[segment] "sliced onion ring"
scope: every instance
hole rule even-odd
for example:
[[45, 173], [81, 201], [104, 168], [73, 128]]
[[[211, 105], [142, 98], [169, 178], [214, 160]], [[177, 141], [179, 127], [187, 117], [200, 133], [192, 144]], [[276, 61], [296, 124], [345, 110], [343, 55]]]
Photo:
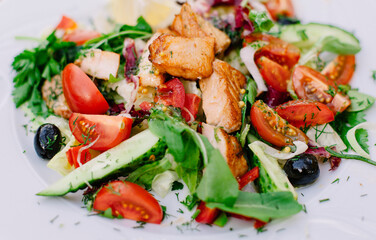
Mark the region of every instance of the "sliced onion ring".
[[366, 158], [370, 159], [370, 155], [362, 149], [362, 148], [357, 141], [355, 135], [356, 130], [358, 129], [375, 130], [376, 128], [376, 123], [368, 122], [363, 122], [365, 123], [361, 123], [351, 129], [347, 132], [346, 137], [349, 143], [356, 153]]
[[290, 159], [296, 156], [305, 152], [308, 148], [307, 144], [301, 141], [294, 141], [293, 143], [296, 147], [296, 151], [292, 153], [293, 152], [288, 153], [282, 152], [272, 147], [271, 147], [263, 142], [259, 141], [256, 141], [251, 144], [257, 145], [256, 144], [260, 146], [264, 151], [264, 153], [265, 153], [273, 157], [281, 160]]

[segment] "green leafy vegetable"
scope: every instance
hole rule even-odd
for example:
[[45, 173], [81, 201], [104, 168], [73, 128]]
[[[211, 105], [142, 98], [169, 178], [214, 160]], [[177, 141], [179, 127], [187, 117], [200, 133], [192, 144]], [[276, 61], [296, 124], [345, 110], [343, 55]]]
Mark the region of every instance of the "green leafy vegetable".
[[172, 190], [171, 188], [172, 191], [179, 190], [183, 189], [184, 187], [184, 185], [178, 181], [174, 181], [172, 185]]
[[159, 161], [154, 162], [150, 163], [138, 168], [134, 171], [128, 176], [127, 181], [133, 182], [137, 184], [141, 184], [145, 186], [146, 189], [151, 189], [151, 185], [155, 176], [159, 174], [164, 172], [172, 167], [172, 165], [169, 159], [165, 156], [164, 158]]
[[360, 92], [356, 90], [351, 90], [347, 91], [347, 95], [348, 95], [351, 101], [351, 104], [347, 111], [354, 112], [358, 112], [367, 109], [373, 105], [375, 101], [375, 98], [371, 96]]
[[361, 147], [365, 152], [369, 154], [368, 136], [368, 133], [366, 129], [360, 128], [355, 131], [355, 137], [357, 141]]
[[249, 14], [249, 18], [253, 23], [255, 29], [254, 32], [268, 32], [274, 25], [273, 21], [267, 16], [266, 12], [261, 12], [254, 10], [250, 10]]
[[[177, 172], [183, 179], [192, 193], [197, 192], [197, 196], [202, 200], [206, 202], [221, 202], [230, 205], [235, 202], [238, 191], [238, 185], [222, 156], [218, 150], [213, 148], [205, 136], [200, 135], [183, 122], [180, 117], [172, 112], [172, 116], [167, 114], [160, 110], [154, 110], [149, 119], [149, 127], [152, 132], [163, 139], [167, 143], [169, 150], [174, 157], [178, 165]], [[205, 171], [198, 187], [194, 185], [198, 183], [197, 176], [195, 181], [186, 181], [185, 171], [179, 171], [178, 169], [190, 171], [191, 175], [198, 176], [201, 170], [201, 166], [205, 166]], [[225, 183], [219, 187], [218, 182]]]
[[152, 29], [148, 23], [147, 23], [143, 17], [139, 17], [135, 26], [125, 25], [118, 26], [114, 31], [108, 34], [105, 34], [97, 38], [87, 41], [84, 45], [84, 49], [96, 49], [98, 48], [103, 50], [112, 52], [121, 53], [123, 48], [124, 38], [126, 37], [135, 39], [138, 38], [150, 38], [152, 34]]
[[363, 112], [351, 112], [345, 111], [335, 117], [335, 121], [331, 122], [330, 124], [332, 127], [339, 135], [347, 147], [347, 149], [351, 149], [351, 147], [347, 139], [346, 135], [349, 130], [354, 127], [361, 123], [366, 122], [365, 118], [365, 113]]
[[291, 192], [280, 192], [260, 193], [262, 194], [241, 191], [235, 204], [231, 207], [218, 203], [208, 203], [206, 207], [213, 208], [217, 208], [227, 212], [234, 213], [258, 219], [262, 221], [267, 222], [274, 218], [279, 218], [288, 217], [293, 215], [301, 211], [302, 207], [294, 198]]
[[16, 75], [13, 80], [14, 84], [13, 99], [17, 107], [21, 106], [23, 103], [28, 102], [27, 107], [37, 116], [41, 116], [46, 117], [50, 114], [46, 105], [42, 98], [40, 90], [43, 84], [46, 79], [50, 80], [54, 76], [60, 73], [66, 64], [73, 62], [76, 58], [79, 50], [75, 43], [69, 42], [64, 42], [55, 36], [55, 32], [53, 32], [44, 40], [42, 40], [40, 45], [31, 50], [25, 50], [14, 58], [12, 66], [16, 73]]
[[[149, 127], [151, 131], [165, 141], [178, 166], [177, 171], [178, 175], [183, 179], [192, 193], [196, 193], [199, 198], [206, 202], [218, 202], [231, 206], [236, 200], [238, 192], [238, 185], [221, 153], [210, 144], [207, 138], [196, 132], [183, 122], [180, 116], [172, 111], [170, 113], [155, 109], [151, 113], [149, 121]], [[200, 182], [197, 187], [199, 173], [202, 169], [202, 167], [206, 167]], [[185, 170], [188, 170], [193, 179], [187, 179]], [[219, 186], [218, 182], [222, 182]]]

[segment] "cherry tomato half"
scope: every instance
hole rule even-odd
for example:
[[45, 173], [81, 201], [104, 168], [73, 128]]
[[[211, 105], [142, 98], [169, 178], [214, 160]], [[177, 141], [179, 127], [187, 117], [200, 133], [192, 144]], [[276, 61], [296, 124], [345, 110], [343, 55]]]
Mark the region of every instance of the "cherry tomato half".
[[324, 104], [317, 102], [309, 100], [293, 100], [279, 106], [275, 109], [279, 116], [280, 116], [294, 126], [299, 128], [302, 127], [317, 126], [315, 125], [324, 124], [330, 122], [334, 120], [334, 114], [329, 107]]
[[286, 69], [279, 64], [273, 61], [266, 57], [263, 56], [255, 61], [259, 69], [260, 73], [267, 84], [269, 85], [279, 92], [286, 92], [287, 90], [287, 82], [290, 78], [291, 73], [290, 72], [290, 71]]
[[180, 80], [176, 78], [169, 81], [165, 84], [159, 87], [158, 91], [158, 95], [156, 97], [155, 102], [157, 102], [163, 104], [167, 106], [172, 106], [180, 108], [183, 108], [185, 104], [185, 91], [184, 86]]
[[160, 224], [163, 217], [163, 213], [161, 207], [156, 199], [151, 194], [141, 187], [136, 184], [129, 182], [117, 180], [109, 183], [104, 186], [98, 191], [93, 204], [93, 209], [98, 212], [103, 212], [110, 208], [112, 209], [112, 214], [115, 218], [120, 216], [124, 218], [151, 223]]
[[324, 104], [327, 104], [330, 109], [335, 112], [341, 112], [345, 110], [351, 103], [349, 98], [337, 92], [337, 87], [334, 82], [328, 80], [325, 76], [313, 69], [305, 66], [297, 66], [293, 72], [292, 81], [295, 92], [300, 99], [317, 101]]
[[268, 0], [265, 4], [266, 7], [273, 19], [274, 20], [278, 20], [278, 18], [280, 15], [290, 17], [294, 17], [295, 13], [294, 12], [293, 4], [292, 4], [291, 0]]
[[328, 79], [332, 80], [338, 85], [344, 85], [349, 83], [354, 73], [356, 64], [355, 63], [355, 56], [353, 55], [338, 55], [332, 62], [327, 65], [321, 73], [326, 76], [328, 77]]
[[109, 107], [107, 102], [101, 93], [91, 79], [77, 66], [72, 63], [67, 65], [64, 69], [62, 73], [62, 80], [63, 92], [69, 107], [74, 112], [89, 114], [102, 114], [106, 113]]
[[255, 128], [258, 133], [263, 139], [276, 146], [281, 147], [291, 145], [295, 140], [299, 140], [308, 143], [308, 137], [299, 129], [290, 124], [285, 120], [278, 115], [273, 109], [269, 107], [262, 101], [258, 100], [252, 106], [250, 115], [252, 124]]
[[128, 138], [129, 138], [131, 130], [133, 120], [129, 118], [125, 117], [118, 116], [96, 115], [90, 115], [75, 113], [73, 113], [69, 120], [69, 126], [72, 133], [79, 142], [88, 145], [94, 143], [90, 148], [95, 150], [104, 151], [109, 149], [117, 145], [121, 142]]
[[297, 62], [299, 61], [300, 55], [300, 50], [296, 47], [293, 45], [288, 43], [281, 40], [278, 41], [274, 40], [270, 40], [273, 41], [269, 44], [259, 49], [255, 54], [255, 60], [256, 60], [261, 57], [264, 56], [270, 59], [284, 67], [288, 69], [292, 69]]
[[100, 33], [92, 30], [76, 29], [72, 30], [74, 31], [69, 31], [65, 33], [63, 37], [63, 41], [69, 42], [73, 42], [77, 44], [78, 46], [82, 45], [88, 41], [92, 39], [100, 37], [101, 35]]

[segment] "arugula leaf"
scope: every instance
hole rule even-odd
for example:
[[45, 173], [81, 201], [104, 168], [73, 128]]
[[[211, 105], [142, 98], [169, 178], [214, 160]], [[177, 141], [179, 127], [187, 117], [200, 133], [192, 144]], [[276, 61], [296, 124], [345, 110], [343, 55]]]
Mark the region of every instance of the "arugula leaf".
[[361, 123], [366, 122], [365, 118], [365, 113], [361, 111], [362, 112], [351, 112], [345, 111], [342, 113], [337, 115], [335, 119], [336, 120], [330, 123], [332, 127], [339, 135], [347, 147], [347, 149], [351, 149], [351, 147], [347, 139], [346, 135], [349, 130], [354, 127]]
[[208, 203], [206, 207], [213, 208], [217, 208], [227, 212], [229, 212], [258, 219], [262, 221], [267, 222], [274, 218], [281, 218], [290, 216], [295, 214], [301, 211], [302, 207], [294, 198], [291, 192], [282, 192], [256, 193], [246, 192], [240, 191], [238, 198], [234, 205], [230, 207], [220, 203]]
[[[165, 141], [178, 166], [176, 170], [178, 175], [184, 180], [192, 194], [196, 192], [198, 197], [205, 202], [217, 202], [231, 206], [236, 200], [238, 193], [238, 185], [221, 153], [210, 144], [207, 138], [196, 132], [187, 125], [184, 122], [178, 114], [172, 111], [168, 112], [163, 112], [162, 110], [154, 109], [151, 114], [149, 120], [149, 129], [156, 135]], [[198, 186], [199, 178], [203, 166], [205, 169], [202, 178]]]
[[355, 131], [355, 137], [357, 141], [364, 151], [369, 154], [368, 136], [368, 133], [366, 129], [365, 129], [360, 128]]
[[135, 39], [138, 38], [150, 38], [152, 35], [152, 30], [151, 26], [147, 23], [143, 17], [139, 17], [135, 26], [125, 25], [121, 25], [117, 27], [114, 31], [108, 34], [105, 34], [97, 38], [87, 41], [84, 45], [84, 49], [88, 50], [93, 49], [100, 49], [105, 51], [109, 51], [118, 53], [122, 52], [124, 40], [126, 37]]
[[55, 32], [53, 32], [35, 48], [31, 50], [25, 50], [14, 58], [12, 66], [16, 73], [16, 75], [13, 80], [14, 84], [14, 89], [12, 93], [16, 107], [21, 106], [24, 102], [29, 102], [27, 106], [37, 116], [47, 117], [50, 113], [43, 99], [40, 90], [45, 79], [49, 80], [54, 76], [60, 73], [64, 66], [68, 63], [73, 62], [76, 58], [77, 53], [79, 49], [75, 43], [65, 42], [55, 36]]
[[253, 23], [255, 29], [254, 32], [268, 32], [274, 25], [273, 21], [270, 19], [268, 17], [266, 13], [267, 12], [259, 12], [255, 10], [250, 10], [249, 14], [249, 18]]
[[138, 168], [134, 171], [128, 176], [127, 181], [129, 181], [138, 184], [142, 184], [144, 185], [146, 189], [151, 189], [152, 182], [156, 175], [157, 175], [164, 172], [172, 167], [172, 165], [168, 158], [165, 156], [164, 158], [159, 161], [154, 162], [143, 166]]

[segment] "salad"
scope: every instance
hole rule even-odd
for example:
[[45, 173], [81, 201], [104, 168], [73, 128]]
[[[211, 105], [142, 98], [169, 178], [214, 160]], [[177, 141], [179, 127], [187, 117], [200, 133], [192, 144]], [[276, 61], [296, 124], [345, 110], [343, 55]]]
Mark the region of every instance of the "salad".
[[[364, 111], [374, 104], [374, 98], [351, 88], [349, 84], [355, 69], [355, 54], [360, 51], [359, 40], [352, 34], [337, 27], [314, 23], [302, 24], [295, 18], [291, 1], [201, 1], [182, 3], [178, 13], [167, 27], [153, 29], [141, 15], [135, 25], [115, 25], [112, 31], [105, 33], [83, 27], [64, 15], [60, 22], [38, 47], [19, 53], [12, 65], [15, 71], [13, 98], [17, 107], [24, 106], [43, 122], [36, 132], [34, 145], [39, 157], [49, 159], [47, 166], [63, 175], [63, 178], [37, 194], [43, 196], [62, 196], [85, 188], [83, 200], [89, 210], [109, 218], [125, 218], [143, 222], [159, 224], [163, 221], [165, 209], [148, 190], [162, 198], [172, 190], [187, 188], [190, 194], [185, 201], [193, 219], [200, 223], [224, 226], [230, 217], [253, 221], [254, 227], [260, 229], [273, 219], [290, 217], [304, 209], [298, 202], [295, 188], [312, 184], [320, 176], [320, 165], [329, 163], [333, 172], [344, 159], [356, 159], [376, 165], [370, 158], [367, 143], [369, 123], [364, 120]], [[356, 154], [344, 153], [352, 148]]]

